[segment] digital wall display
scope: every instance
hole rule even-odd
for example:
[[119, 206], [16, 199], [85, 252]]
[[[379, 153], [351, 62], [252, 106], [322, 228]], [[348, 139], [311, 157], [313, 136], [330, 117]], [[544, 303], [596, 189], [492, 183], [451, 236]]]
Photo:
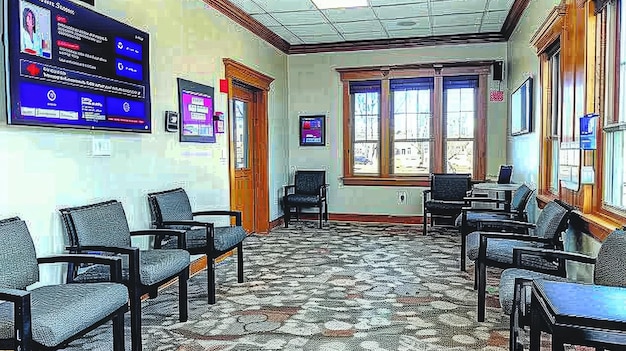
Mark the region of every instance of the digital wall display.
[[189, 81], [179, 78], [178, 81], [179, 101], [180, 117], [180, 142], [216, 143], [213, 119], [214, 111], [214, 88], [212, 87]]
[[313, 116], [300, 116], [299, 130], [300, 130], [299, 136], [300, 142], [300, 146], [325, 146], [325, 115], [315, 115]]
[[149, 34], [67, 0], [6, 0], [5, 49], [9, 113], [8, 124], [47, 126], [146, 132], [151, 132], [149, 64]]

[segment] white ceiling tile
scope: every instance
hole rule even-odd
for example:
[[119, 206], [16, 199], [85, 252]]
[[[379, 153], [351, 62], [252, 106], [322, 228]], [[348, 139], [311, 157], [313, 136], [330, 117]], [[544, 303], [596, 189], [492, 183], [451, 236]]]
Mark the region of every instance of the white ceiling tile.
[[334, 28], [328, 24], [315, 24], [311, 25], [288, 26], [287, 29], [296, 35], [300, 37], [304, 36], [323, 35], [328, 35], [337, 34]]
[[387, 39], [388, 38], [387, 34], [383, 31], [370, 31], [372, 32], [353, 33], [349, 33], [343, 34], [346, 40], [350, 41], [361, 40]]
[[408, 29], [388, 31], [390, 38], [400, 38], [417, 37], [430, 36], [431, 32], [430, 28], [415, 28], [413, 29]]
[[477, 33], [479, 30], [478, 25], [463, 25], [459, 26], [437, 27], [433, 28], [433, 35], [445, 35], [464, 34], [468, 34]]
[[431, 2], [431, 11], [433, 15], [443, 15], [455, 13], [482, 12], [485, 8], [487, 0], [452, 0], [448, 1], [441, 1]]
[[373, 31], [382, 31], [382, 27], [377, 19], [373, 21], [359, 21], [355, 22], [335, 23], [335, 27], [342, 33], [353, 33]]
[[264, 25], [268, 27], [273, 26], [280, 26], [280, 23], [274, 19], [271, 15], [265, 14], [253, 14], [252, 17]]
[[[414, 28], [420, 29], [421, 28], [426, 28], [430, 29], [430, 24], [429, 17], [417, 17], [413, 18], [409, 18], [403, 19], [401, 21], [397, 20], [381, 20], [384, 27], [388, 30], [410, 30]], [[405, 21], [414, 21], [416, 24], [410, 27], [400, 25], [397, 23]]]
[[300, 39], [290, 31], [284, 27], [282, 26], [278, 26], [280, 27], [268, 27], [271, 31], [280, 36], [287, 41], [292, 44], [294, 43], [298, 43], [298, 44], [302, 43]]
[[497, 32], [501, 31], [502, 25], [502, 23], [483, 23], [481, 27], [481, 32]]
[[514, 0], [490, 0], [488, 10], [492, 11], [499, 10], [504, 10], [509, 11], [511, 8], [514, 2]]
[[268, 12], [282, 12], [295, 11], [316, 10], [316, 8], [311, 1], [307, 0], [255, 0], [253, 1]]
[[264, 9], [263, 9], [251, 0], [230, 0], [232, 3], [246, 12], [250, 14], [265, 13]]
[[452, 26], [467, 25], [476, 25], [480, 23], [482, 17], [482, 13], [473, 13], [469, 14], [444, 15], [440, 16], [432, 16], [433, 26], [436, 27]]
[[322, 23], [326, 23], [326, 21], [323, 17], [319, 11], [301, 11], [297, 12], [290, 12], [270, 13], [276, 20], [282, 24], [287, 26], [292, 25], [315, 24]]
[[333, 9], [323, 10], [323, 12], [330, 21], [337, 22], [348, 22], [366, 20], [372, 20], [376, 19], [375, 15], [371, 7], [358, 7], [360, 8], [337, 9]]
[[415, 17], [428, 16], [428, 3], [416, 3], [414, 4], [392, 6], [374, 7], [374, 11], [375, 11], [379, 19], [395, 19], [402, 18]]
[[486, 12], [484, 17], [483, 18], [483, 23], [494, 23], [503, 24], [508, 14], [508, 11], [488, 11], [490, 12]]
[[370, 6], [387, 6], [396, 5], [409, 4], [422, 3], [426, 3], [429, 1], [427, 0], [369, 0], [370, 4]]
[[313, 35], [301, 36], [301, 38], [305, 44], [323, 43], [334, 42], [342, 42], [343, 40], [339, 35], [335, 34], [334, 35], [330, 34], [325, 34], [327, 35]]

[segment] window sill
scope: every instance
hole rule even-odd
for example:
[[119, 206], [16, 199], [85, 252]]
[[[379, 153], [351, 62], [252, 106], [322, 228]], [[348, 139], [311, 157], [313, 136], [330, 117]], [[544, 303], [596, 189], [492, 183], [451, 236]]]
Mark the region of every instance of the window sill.
[[430, 187], [430, 181], [429, 176], [403, 177], [391, 177], [387, 178], [375, 177], [353, 177], [346, 177], [342, 178], [344, 187], [345, 186], [405, 186], [426, 187]]
[[[619, 216], [606, 213], [584, 213], [578, 210], [573, 211], [585, 224], [585, 230], [597, 240], [602, 241], [614, 230], [623, 226], [622, 220]], [[550, 193], [545, 193], [537, 195], [537, 198], [538, 207], [543, 208], [545, 204], [553, 200], [558, 199], [558, 197]]]

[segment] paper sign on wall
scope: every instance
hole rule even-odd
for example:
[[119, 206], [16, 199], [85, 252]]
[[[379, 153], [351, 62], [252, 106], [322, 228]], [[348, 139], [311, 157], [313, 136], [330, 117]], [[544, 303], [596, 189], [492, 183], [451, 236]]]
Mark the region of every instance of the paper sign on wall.
[[491, 91], [490, 94], [490, 101], [493, 102], [502, 102], [504, 99], [504, 93], [505, 92], [497, 90], [499, 91]]

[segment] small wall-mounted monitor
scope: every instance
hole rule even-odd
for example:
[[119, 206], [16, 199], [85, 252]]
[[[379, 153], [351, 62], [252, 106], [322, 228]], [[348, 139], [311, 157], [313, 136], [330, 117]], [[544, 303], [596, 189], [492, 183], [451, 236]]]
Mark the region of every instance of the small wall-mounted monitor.
[[325, 115], [310, 115], [306, 116], [302, 115], [303, 116], [299, 116], [299, 134], [300, 146], [325, 146]]

